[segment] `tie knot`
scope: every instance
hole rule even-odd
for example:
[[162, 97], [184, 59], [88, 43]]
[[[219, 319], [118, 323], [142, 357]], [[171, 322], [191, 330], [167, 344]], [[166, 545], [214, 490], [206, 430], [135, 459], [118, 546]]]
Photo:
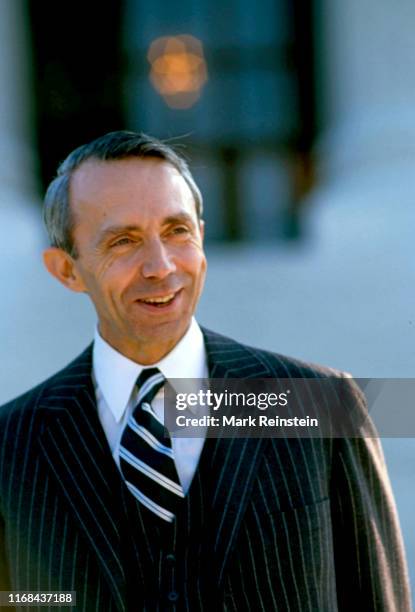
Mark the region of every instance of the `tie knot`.
[[165, 383], [165, 378], [158, 368], [147, 368], [141, 372], [137, 380], [137, 385], [139, 394], [138, 397], [138, 404], [142, 404], [144, 401], [150, 403], [158, 392], [163, 386]]

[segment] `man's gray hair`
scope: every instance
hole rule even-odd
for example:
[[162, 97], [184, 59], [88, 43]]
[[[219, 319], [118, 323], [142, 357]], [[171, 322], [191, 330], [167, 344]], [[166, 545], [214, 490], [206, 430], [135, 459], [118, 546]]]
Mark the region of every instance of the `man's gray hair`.
[[74, 219], [70, 206], [70, 180], [73, 172], [88, 160], [112, 161], [125, 159], [133, 157], [144, 158], [157, 158], [169, 162], [181, 175], [188, 185], [194, 198], [197, 216], [201, 218], [203, 207], [202, 195], [193, 178], [185, 159], [169, 145], [145, 134], [128, 131], [115, 131], [98, 138], [87, 144], [81, 146], [71, 152], [58, 168], [57, 175], [48, 187], [44, 201], [44, 219], [51, 245], [62, 249], [68, 253], [75, 259], [78, 255], [73, 237]]

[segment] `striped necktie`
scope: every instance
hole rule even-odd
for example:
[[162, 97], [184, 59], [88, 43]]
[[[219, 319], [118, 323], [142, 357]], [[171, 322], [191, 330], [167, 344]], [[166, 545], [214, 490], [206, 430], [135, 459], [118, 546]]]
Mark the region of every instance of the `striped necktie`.
[[138, 393], [138, 402], [128, 421], [121, 438], [120, 447], [120, 467], [128, 488], [137, 500], [161, 519], [170, 523], [174, 520], [179, 504], [184, 495], [177, 472], [170, 438], [162, 423], [158, 420], [151, 408], [151, 403], [156, 394], [165, 385], [165, 379], [162, 373], [156, 368], [150, 368], [142, 371], [137, 381]]

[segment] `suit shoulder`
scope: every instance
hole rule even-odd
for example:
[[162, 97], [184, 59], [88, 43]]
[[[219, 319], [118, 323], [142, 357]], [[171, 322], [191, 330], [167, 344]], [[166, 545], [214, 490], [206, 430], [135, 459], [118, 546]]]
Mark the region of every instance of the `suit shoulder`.
[[[208, 353], [216, 359], [223, 360], [228, 363], [232, 361], [232, 370], [237, 371], [239, 367], [245, 368], [244, 364], [248, 363], [252, 366], [252, 371], [267, 372], [264, 378], [268, 377], [289, 378], [329, 378], [348, 377], [349, 375], [333, 368], [328, 367], [307, 362], [275, 352], [244, 344], [235, 340], [212, 331], [202, 328], [204, 335]], [[252, 365], [256, 363], [256, 367]]]
[[0, 406], [0, 427], [7, 420], [14, 417], [20, 418], [23, 413], [27, 413], [32, 411], [38, 406], [40, 402], [46, 401], [51, 397], [56, 397], [75, 380], [82, 381], [82, 376], [86, 374], [90, 375], [92, 360], [92, 351], [90, 345], [86, 350], [69, 364], [59, 371], [37, 385], [15, 398]]
[[287, 373], [287, 377], [310, 378], [322, 378], [343, 377], [348, 375], [336, 369], [302, 360], [275, 352], [250, 346], [246, 346], [247, 350], [260, 359], [266, 360], [272, 367], [277, 368], [278, 372], [284, 369]]
[[[354, 379], [350, 373], [325, 366], [304, 361], [277, 353], [249, 346], [245, 348], [258, 358], [257, 359], [266, 361], [273, 372], [272, 376], [276, 378], [284, 378], [313, 379], [319, 380], [324, 385], [323, 389], [328, 393], [338, 393], [345, 405], [354, 406], [358, 411], [356, 418], [367, 420], [366, 398], [362, 390]], [[330, 378], [330, 385], [327, 387], [326, 383]]]

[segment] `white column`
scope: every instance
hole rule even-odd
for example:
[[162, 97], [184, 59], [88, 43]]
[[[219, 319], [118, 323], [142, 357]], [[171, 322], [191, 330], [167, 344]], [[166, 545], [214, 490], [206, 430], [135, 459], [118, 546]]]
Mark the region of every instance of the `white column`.
[[0, 157], [0, 227], [1, 239], [0, 252], [2, 256], [0, 271], [4, 273], [4, 256], [26, 253], [36, 245], [39, 239], [40, 231], [34, 227], [36, 215], [34, 198], [35, 188], [35, 163], [33, 143], [33, 129], [32, 112], [33, 96], [30, 85], [30, 63], [28, 30], [22, 0], [1, 0], [0, 5]]
[[0, 284], [1, 288], [0, 311], [0, 404], [20, 394], [50, 375], [76, 355], [92, 338], [94, 316], [85, 299], [61, 288], [49, 277], [43, 267], [41, 253], [46, 241], [41, 218], [41, 210], [35, 195], [36, 158], [33, 134], [34, 126], [32, 117], [33, 93], [31, 86], [30, 46], [27, 10], [22, 0], [0, 0]]
[[415, 25], [415, 4], [410, 0], [402, 0], [398, 3], [392, 3], [387, 0], [320, 0], [321, 44], [321, 82], [325, 103], [326, 127], [321, 144], [325, 172], [332, 179], [341, 175], [377, 173], [382, 166], [389, 176], [398, 167], [405, 176], [409, 161], [413, 162], [415, 158], [415, 115], [414, 111], [415, 89], [415, 38], [413, 34]]
[[310, 199], [309, 207], [316, 254], [332, 263], [333, 273], [331, 282], [333, 289], [328, 303], [343, 291], [343, 299], [334, 305], [339, 320], [346, 321], [345, 346], [359, 346], [356, 356], [357, 376], [414, 376], [415, 326], [412, 289], [415, 282], [415, 263], [412, 246], [415, 224], [415, 29], [415, 3], [409, 0], [392, 3], [387, 0], [320, 0], [321, 46], [319, 80], [320, 98], [325, 101], [323, 133], [316, 147], [320, 181]]

